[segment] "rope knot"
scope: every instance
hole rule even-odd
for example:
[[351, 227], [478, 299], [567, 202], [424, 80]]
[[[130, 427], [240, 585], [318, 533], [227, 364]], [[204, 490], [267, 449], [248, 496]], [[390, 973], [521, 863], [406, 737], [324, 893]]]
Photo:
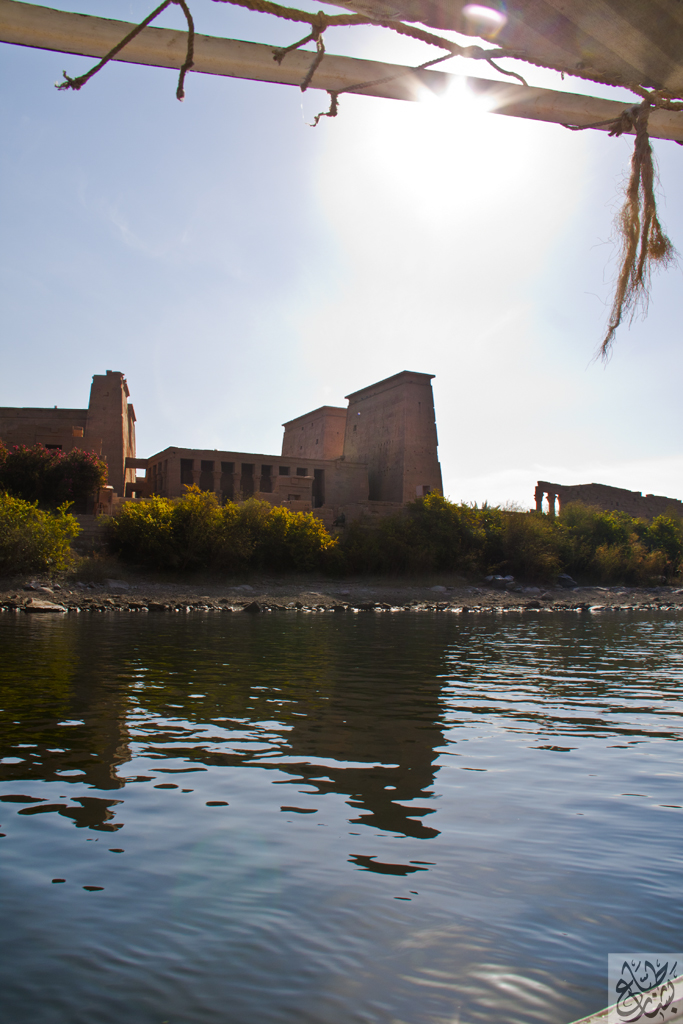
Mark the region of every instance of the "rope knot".
[[616, 120], [612, 124], [608, 133], [612, 137], [618, 137], [624, 134], [635, 130], [639, 115], [643, 105], [635, 105], [624, 110]]

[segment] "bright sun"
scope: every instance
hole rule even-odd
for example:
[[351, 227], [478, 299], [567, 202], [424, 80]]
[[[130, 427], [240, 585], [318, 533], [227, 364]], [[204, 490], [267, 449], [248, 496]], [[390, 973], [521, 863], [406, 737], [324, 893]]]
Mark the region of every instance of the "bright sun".
[[466, 77], [455, 77], [446, 94], [437, 95], [424, 86], [417, 103], [384, 103], [371, 118], [372, 129], [365, 134], [365, 154], [389, 190], [409, 203], [412, 213], [422, 219], [440, 219], [445, 212], [468, 211], [477, 206], [497, 205], [503, 195], [510, 197], [527, 183], [529, 164], [534, 160], [538, 143], [517, 119], [493, 116], [489, 112], [493, 105], [491, 96], [479, 97], [469, 88]]

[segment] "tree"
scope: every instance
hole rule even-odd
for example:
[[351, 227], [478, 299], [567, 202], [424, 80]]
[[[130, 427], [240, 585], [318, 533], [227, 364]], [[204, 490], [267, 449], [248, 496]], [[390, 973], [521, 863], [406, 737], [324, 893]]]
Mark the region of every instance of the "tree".
[[56, 508], [66, 502], [73, 503], [76, 511], [85, 511], [88, 502], [107, 481], [107, 464], [97, 453], [74, 448], [70, 452], [48, 449], [39, 443], [31, 447], [21, 445], [8, 448], [0, 442], [0, 490], [30, 502], [37, 502], [42, 508]]

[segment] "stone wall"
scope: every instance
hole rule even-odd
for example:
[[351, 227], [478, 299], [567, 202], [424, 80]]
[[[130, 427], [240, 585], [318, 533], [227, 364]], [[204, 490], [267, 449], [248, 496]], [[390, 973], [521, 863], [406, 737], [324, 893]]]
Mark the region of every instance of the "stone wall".
[[441, 473], [437, 455], [437, 438], [431, 382], [433, 375], [405, 371], [347, 396], [349, 403], [344, 444], [344, 456], [352, 461], [368, 463], [369, 499], [374, 501], [407, 502], [432, 491], [442, 492]]
[[256, 453], [170, 448], [147, 459], [129, 459], [127, 464], [139, 468], [146, 467], [146, 479], [128, 488], [129, 493], [177, 497], [185, 493], [185, 486], [195, 484], [203, 490], [213, 491], [221, 501], [231, 500], [238, 501], [253, 497], [294, 508], [304, 503], [307, 509], [338, 505], [341, 501], [367, 500], [367, 467], [363, 464], [354, 464], [343, 458], [332, 460], [294, 458]]
[[128, 403], [129, 391], [123, 372], [107, 371], [105, 375], [94, 375], [88, 409], [31, 408], [0, 408], [0, 438], [7, 446], [20, 445], [32, 446], [37, 443], [66, 452], [76, 448], [95, 452], [107, 461], [109, 483], [119, 495], [124, 495], [126, 482], [135, 481], [135, 472], [125, 468], [126, 459], [135, 456], [135, 414], [132, 405]]
[[282, 450], [282, 457], [332, 460], [343, 456], [344, 439], [347, 410], [339, 407], [324, 406], [284, 424], [284, 432]]
[[[349, 409], [326, 405], [285, 423], [281, 455], [210, 450], [168, 448], [147, 459], [136, 458], [135, 415], [123, 372], [107, 370], [105, 374], [93, 376], [88, 409], [0, 408], [0, 437], [7, 445], [40, 443], [67, 451], [77, 447], [96, 452], [108, 461], [108, 482], [113, 492], [101, 495], [97, 506], [113, 508], [116, 495], [128, 499], [158, 494], [169, 497], [181, 496], [189, 484], [216, 493], [219, 499], [241, 501], [253, 496], [295, 509], [327, 509], [326, 516], [353, 518], [382, 516], [423, 494], [442, 491], [431, 381], [434, 375], [404, 371], [348, 396]], [[144, 468], [144, 479], [136, 473]]]
[[66, 452], [76, 448], [84, 448], [84, 437], [87, 419], [87, 409], [30, 408], [13, 408], [5, 407], [0, 409], [0, 438], [7, 446], [24, 445], [31, 447], [38, 443], [50, 448], [58, 448]]
[[129, 458], [126, 465], [131, 469], [146, 467], [146, 480], [127, 485], [127, 494], [180, 497], [188, 484], [216, 493], [220, 501], [240, 501], [254, 497], [297, 509], [326, 510], [319, 513], [324, 522], [336, 520], [342, 513], [349, 521], [364, 516], [375, 517], [393, 512], [405, 503], [432, 491], [442, 492], [431, 381], [432, 375], [405, 371], [349, 396], [349, 410], [326, 405], [284, 424], [282, 455], [208, 450], [169, 448], [145, 460]]
[[335, 510], [338, 518], [343, 515], [347, 523], [363, 519], [369, 523], [375, 523], [387, 517], [405, 512], [405, 505], [399, 502], [377, 501], [361, 501], [342, 504]]
[[123, 372], [107, 370], [105, 375], [93, 375], [84, 441], [82, 447], [100, 452], [108, 463], [108, 482], [117, 494], [123, 496], [126, 492], [126, 484], [134, 482], [136, 477], [135, 471], [126, 467], [126, 460], [135, 457], [135, 414], [132, 404], [128, 404], [129, 390]]

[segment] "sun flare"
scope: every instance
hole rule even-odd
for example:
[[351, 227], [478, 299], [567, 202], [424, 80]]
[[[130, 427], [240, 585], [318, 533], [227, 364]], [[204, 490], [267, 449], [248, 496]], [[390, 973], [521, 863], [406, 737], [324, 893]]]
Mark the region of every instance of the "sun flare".
[[421, 88], [419, 95], [419, 102], [428, 105], [434, 104], [444, 112], [472, 122], [495, 109], [495, 101], [491, 94], [477, 95], [471, 87], [467, 77], [458, 75], [452, 75], [446, 89], [438, 93], [425, 86]]
[[412, 215], [428, 221], [441, 220], [446, 212], [467, 214], [477, 207], [484, 209], [497, 204], [521, 185], [535, 146], [530, 145], [525, 132], [497, 117], [491, 117], [492, 97], [476, 95], [464, 77], [454, 76], [446, 92], [438, 94], [423, 86], [417, 103], [384, 107], [381, 118], [376, 119], [373, 134], [365, 139], [371, 165], [384, 181], [386, 189], [404, 200], [408, 198]]

